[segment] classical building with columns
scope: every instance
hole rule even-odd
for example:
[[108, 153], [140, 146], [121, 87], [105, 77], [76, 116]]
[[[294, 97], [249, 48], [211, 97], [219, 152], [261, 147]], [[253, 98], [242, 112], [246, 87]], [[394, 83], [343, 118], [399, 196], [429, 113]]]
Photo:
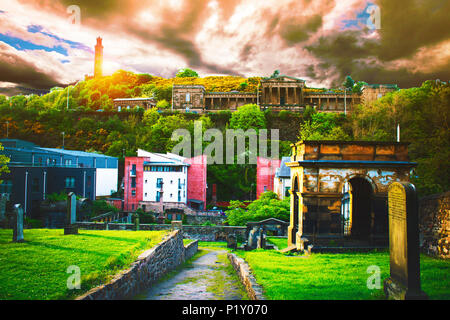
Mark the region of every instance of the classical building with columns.
[[366, 103], [377, 99], [389, 92], [393, 91], [397, 89], [397, 85], [368, 85], [363, 87], [362, 93], [354, 93], [349, 90], [345, 91], [319, 90], [305, 87], [305, 80], [284, 75], [273, 77], [261, 79], [257, 92], [252, 93], [235, 91], [227, 92], [207, 92], [203, 86], [199, 85], [174, 85], [172, 102], [174, 110], [180, 110], [188, 112], [197, 112], [199, 113], [226, 110], [235, 111], [240, 106], [251, 103], [259, 105], [263, 110], [269, 108], [275, 111], [288, 110], [298, 112], [303, 111], [306, 106], [311, 106], [322, 112], [343, 112], [350, 111], [354, 105], [364, 102]]

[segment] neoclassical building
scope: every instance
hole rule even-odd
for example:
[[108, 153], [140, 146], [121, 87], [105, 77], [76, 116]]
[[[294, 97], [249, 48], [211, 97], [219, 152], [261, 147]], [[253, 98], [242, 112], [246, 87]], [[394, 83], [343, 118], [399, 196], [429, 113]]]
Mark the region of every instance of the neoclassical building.
[[174, 110], [186, 111], [202, 113], [223, 110], [227, 110], [234, 111], [240, 106], [251, 103], [259, 105], [262, 109], [270, 108], [274, 111], [289, 110], [298, 112], [303, 110], [307, 105], [312, 106], [323, 112], [341, 112], [350, 111], [354, 105], [364, 102], [369, 102], [377, 99], [389, 92], [393, 91], [397, 89], [397, 85], [367, 85], [363, 87], [362, 93], [354, 93], [347, 91], [340, 92], [312, 89], [305, 87], [305, 80], [284, 75], [273, 77], [261, 79], [257, 92], [252, 93], [235, 91], [227, 92], [207, 92], [203, 86], [199, 85], [173, 85], [173, 92], [172, 102]]

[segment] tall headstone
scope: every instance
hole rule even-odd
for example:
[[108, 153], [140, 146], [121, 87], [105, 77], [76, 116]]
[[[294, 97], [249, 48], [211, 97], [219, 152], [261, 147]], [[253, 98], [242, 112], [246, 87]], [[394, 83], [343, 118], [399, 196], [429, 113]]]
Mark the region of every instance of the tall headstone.
[[135, 231], [139, 231], [140, 229], [140, 219], [138, 214], [136, 212], [135, 216], [134, 227]]
[[23, 209], [21, 205], [22, 204], [17, 204], [15, 205], [14, 206], [14, 210], [13, 215], [14, 213], [13, 226], [13, 242], [22, 242], [24, 241], [23, 228]]
[[6, 205], [7, 199], [4, 195], [0, 195], [0, 225], [6, 221]]
[[71, 192], [68, 194], [67, 201], [67, 206], [66, 221], [64, 229], [64, 233], [65, 235], [74, 234], [78, 234], [78, 227], [76, 224], [76, 197], [75, 193]]
[[227, 237], [227, 248], [230, 248], [236, 250], [237, 248], [237, 238], [235, 234], [229, 234]]
[[388, 299], [402, 300], [425, 299], [427, 298], [426, 294], [421, 290], [420, 275], [420, 256], [419, 239], [418, 216], [418, 203], [416, 190], [413, 184], [405, 182], [394, 182], [389, 186], [388, 193], [389, 225], [390, 270], [390, 277], [384, 281], [384, 291]]

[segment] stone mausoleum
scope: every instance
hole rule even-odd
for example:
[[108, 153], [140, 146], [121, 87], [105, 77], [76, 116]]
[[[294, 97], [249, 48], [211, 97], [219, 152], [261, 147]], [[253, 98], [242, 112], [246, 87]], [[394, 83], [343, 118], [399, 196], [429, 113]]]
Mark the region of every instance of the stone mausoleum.
[[304, 238], [314, 245], [324, 240], [334, 239], [338, 241], [348, 239], [368, 243], [385, 243], [388, 239], [388, 220], [387, 191], [390, 183], [396, 181], [409, 181], [410, 172], [416, 164], [408, 161], [408, 143], [355, 141], [302, 141], [292, 145], [291, 162], [286, 164], [291, 170], [291, 206], [290, 225], [288, 229], [288, 245], [299, 250], [304, 250]]

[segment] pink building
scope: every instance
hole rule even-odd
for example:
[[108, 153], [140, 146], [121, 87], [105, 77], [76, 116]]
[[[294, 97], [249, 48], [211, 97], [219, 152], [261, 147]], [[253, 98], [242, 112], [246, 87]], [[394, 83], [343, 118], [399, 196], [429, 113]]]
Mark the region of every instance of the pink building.
[[261, 193], [268, 191], [274, 191], [274, 178], [276, 171], [276, 169], [280, 167], [281, 160], [277, 159], [270, 159], [259, 157], [257, 157], [257, 162], [256, 191], [256, 195], [257, 199], [260, 197]]
[[144, 211], [160, 212], [167, 209], [171, 209], [175, 208], [182, 209], [190, 208], [200, 210], [204, 210], [206, 205], [206, 180], [207, 160], [206, 155], [188, 159], [171, 153], [164, 154], [158, 153], [152, 153], [138, 149], [138, 157], [126, 157], [125, 161], [124, 184], [124, 211], [134, 211], [141, 207]]

